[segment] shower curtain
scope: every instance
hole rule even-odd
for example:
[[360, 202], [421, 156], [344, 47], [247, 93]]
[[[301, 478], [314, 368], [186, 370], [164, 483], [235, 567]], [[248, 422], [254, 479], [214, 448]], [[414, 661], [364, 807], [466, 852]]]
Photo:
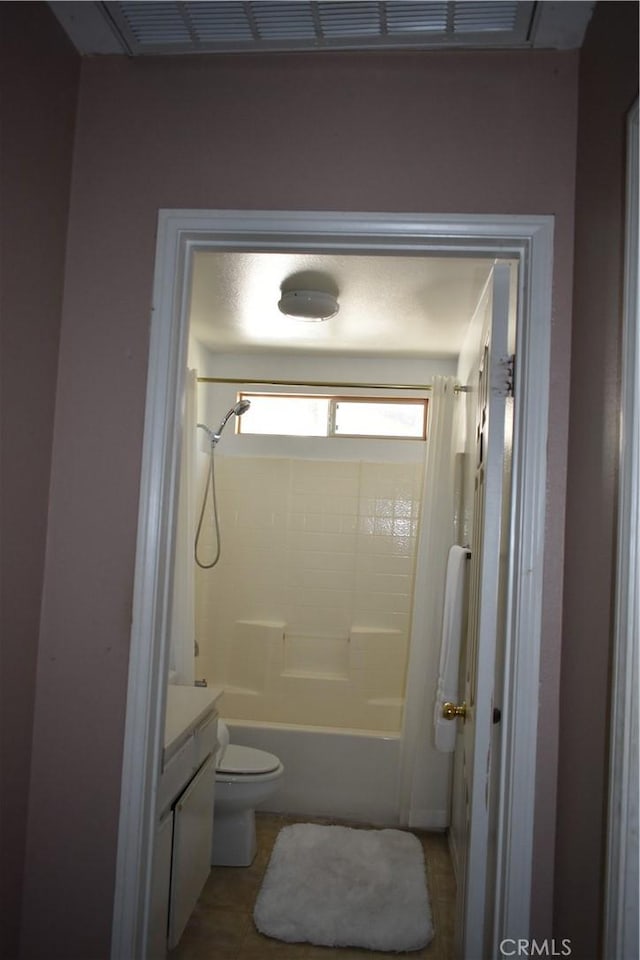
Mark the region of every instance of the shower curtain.
[[182, 426], [182, 441], [179, 480], [178, 512], [176, 529], [173, 583], [173, 597], [170, 639], [170, 677], [173, 682], [192, 684], [195, 677], [194, 653], [195, 649], [195, 585], [194, 540], [196, 521], [196, 507], [195, 498], [196, 476], [197, 371], [188, 369], [186, 374]]
[[446, 805], [450, 772], [450, 759], [434, 751], [432, 717], [438, 667], [446, 567], [450, 547], [457, 542], [458, 522], [456, 463], [460, 433], [458, 396], [455, 377], [436, 376], [434, 380], [430, 402], [428, 438], [422, 502], [423, 510], [416, 565], [413, 612], [409, 654], [403, 736], [401, 754], [399, 809], [400, 823], [423, 827], [421, 820], [430, 817], [433, 808], [434, 783], [438, 783], [443, 800], [435, 806]]

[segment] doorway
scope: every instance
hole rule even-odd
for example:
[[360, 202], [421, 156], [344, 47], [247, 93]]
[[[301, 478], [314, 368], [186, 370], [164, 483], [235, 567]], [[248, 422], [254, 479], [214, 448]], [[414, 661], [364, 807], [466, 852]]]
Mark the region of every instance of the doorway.
[[156, 792], [162, 743], [167, 653], [167, 625], [177, 474], [179, 409], [187, 350], [189, 277], [195, 250], [270, 250], [492, 257], [517, 260], [520, 264], [518, 333], [515, 374], [519, 387], [515, 407], [515, 434], [509, 556], [512, 575], [508, 605], [503, 722], [503, 759], [500, 778], [493, 928], [496, 937], [525, 936], [529, 925], [537, 721], [537, 678], [539, 673], [551, 302], [552, 217], [440, 217], [423, 215], [195, 211], [161, 211], [159, 221], [138, 540], [112, 950], [114, 959], [146, 957], [146, 937]]
[[[472, 320], [493, 269], [493, 258], [226, 251], [196, 250], [190, 293], [189, 378], [197, 377], [197, 420], [212, 426], [242, 398], [252, 403], [249, 411], [230, 422], [215, 449], [215, 483], [219, 538], [209, 489], [207, 521], [200, 527], [201, 561], [217, 559], [215, 569], [197, 569], [179, 630], [174, 609], [170, 650], [172, 683], [205, 679], [225, 688], [221, 711], [235, 743], [264, 749], [280, 757], [289, 773], [270, 802], [270, 810], [437, 830], [447, 827], [451, 756], [436, 750], [432, 728], [422, 723], [423, 703], [434, 695], [424, 689], [438, 673], [439, 629], [431, 620], [431, 609], [439, 609], [450, 536], [471, 537], [454, 518], [471, 510], [453, 502], [456, 477], [465, 461], [461, 435], [465, 392], [434, 390], [434, 378], [457, 380], [460, 357], [475, 349]], [[324, 290], [338, 290], [338, 313], [326, 322], [306, 322], [284, 316], [277, 304], [283, 290]], [[194, 411], [183, 427], [183, 447], [194, 462], [193, 528], [201, 511], [211, 464], [208, 442], [189, 442], [196, 435]], [[176, 569], [183, 571], [193, 537], [178, 522]], [[392, 410], [404, 418], [410, 409], [419, 415], [413, 436], [396, 435]], [[441, 410], [450, 403], [452, 428], [440, 437]], [[340, 418], [354, 406], [368, 420], [346, 424]], [[438, 536], [444, 513], [453, 519]], [[429, 443], [425, 443], [427, 411], [431, 425]], [[193, 667], [194, 633], [198, 653]]]

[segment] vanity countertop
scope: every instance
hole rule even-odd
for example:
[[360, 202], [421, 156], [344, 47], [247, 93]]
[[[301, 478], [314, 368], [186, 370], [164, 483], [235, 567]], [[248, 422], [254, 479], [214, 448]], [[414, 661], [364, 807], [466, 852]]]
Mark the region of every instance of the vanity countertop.
[[168, 760], [187, 737], [198, 725], [207, 713], [214, 709], [223, 691], [221, 687], [197, 687], [192, 685], [168, 684], [167, 695], [164, 748], [164, 763]]

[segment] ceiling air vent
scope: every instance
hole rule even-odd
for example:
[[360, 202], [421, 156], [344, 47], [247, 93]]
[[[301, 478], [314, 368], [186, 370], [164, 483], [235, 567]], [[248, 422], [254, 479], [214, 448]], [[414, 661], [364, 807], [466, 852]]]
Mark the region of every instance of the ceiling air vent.
[[387, 24], [387, 31], [390, 35], [397, 34], [407, 34], [411, 35], [422, 34], [428, 35], [443, 34], [447, 33], [448, 13], [447, 9], [449, 5], [445, 2], [396, 2], [387, 4], [386, 18]]
[[313, 14], [312, 4], [304, 2], [292, 2], [285, 4], [274, 2], [260, 2], [251, 4], [251, 11], [257, 32], [257, 39], [268, 41], [286, 38], [314, 42], [316, 35], [316, 27]]
[[181, 4], [160, 2], [123, 2], [118, 4], [120, 14], [135, 43], [141, 45], [163, 46], [190, 43], [192, 38], [187, 25], [180, 9]]
[[99, 4], [131, 55], [178, 53], [283, 51], [290, 50], [339, 49], [414, 48], [492, 46], [528, 46], [535, 3], [523, 0], [495, 2], [443, 2], [439, 0], [388, 0], [382, 3], [371, 0], [250, 0], [219, 0], [215, 2], [150, 2], [108, 2]]
[[349, 0], [337, 0], [337, 2], [320, 2], [316, 4], [323, 37], [327, 39], [344, 39], [350, 37], [364, 37], [377, 38], [381, 35], [380, 9], [381, 5], [375, 2], [349, 2]]
[[191, 23], [194, 35], [201, 44], [205, 45], [210, 43], [251, 42], [255, 39], [250, 22], [246, 16], [243, 8], [243, 4], [235, 2], [202, 3], [191, 2], [184, 4], [186, 15]]
[[481, 0], [471, 0], [471, 2], [461, 2], [454, 4], [454, 33], [478, 33], [515, 31], [517, 24], [519, 2], [481, 2]]

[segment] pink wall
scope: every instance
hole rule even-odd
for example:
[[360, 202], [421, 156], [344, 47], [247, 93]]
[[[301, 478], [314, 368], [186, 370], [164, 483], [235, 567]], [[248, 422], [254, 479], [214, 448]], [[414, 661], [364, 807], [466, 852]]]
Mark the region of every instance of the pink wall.
[[620, 382], [620, 361], [624, 215], [625, 115], [638, 93], [638, 5], [627, 3], [598, 4], [581, 54], [576, 213], [574, 313], [571, 378], [571, 419], [569, 455], [565, 585], [562, 662], [555, 919], [555, 936], [573, 938], [573, 957], [595, 957], [602, 919], [602, 909], [608, 734], [608, 691], [612, 632]]
[[43, 4], [1, 3], [0, 9], [2, 84], [2, 278], [0, 288], [2, 331], [0, 386], [1, 433], [2, 627], [2, 669], [0, 673], [0, 722], [2, 781], [0, 792], [2, 841], [1, 864], [0, 956], [10, 959], [18, 955], [19, 918], [22, 889], [40, 605], [43, 579], [54, 410], [75, 109], [79, 74], [79, 59]]
[[[577, 83], [577, 55], [545, 53], [362, 54], [149, 60], [97, 59], [83, 61], [71, 209], [66, 296], [62, 334], [34, 743], [24, 928], [26, 957], [64, 956], [66, 960], [106, 957], [110, 934], [124, 718], [155, 231], [158, 208], [231, 208], [551, 214], [556, 216], [553, 344], [544, 654], [546, 682], [541, 692], [544, 723], [539, 814], [545, 824], [538, 853], [550, 863], [552, 849], [567, 427]], [[548, 925], [551, 911], [550, 874], [535, 894], [541, 924]], [[50, 880], [63, 864], [70, 869], [54, 883]]]

